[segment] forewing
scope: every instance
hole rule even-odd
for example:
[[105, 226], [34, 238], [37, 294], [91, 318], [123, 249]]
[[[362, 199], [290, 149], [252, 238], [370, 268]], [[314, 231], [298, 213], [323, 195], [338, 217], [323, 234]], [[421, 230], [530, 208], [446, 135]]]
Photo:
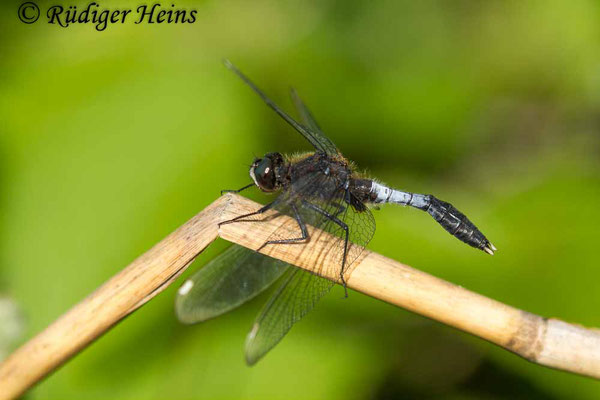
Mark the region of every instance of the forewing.
[[[344, 249], [346, 246], [346, 233], [345, 226], [348, 230], [348, 239], [344, 267], [344, 273], [347, 272], [363, 251], [372, 238], [376, 229], [375, 220], [370, 210], [356, 199], [349, 199], [350, 203], [345, 201], [341, 203], [344, 208], [341, 210], [337, 209], [332, 203], [316, 199], [313, 203], [320, 206], [330, 214], [338, 213], [335, 221], [328, 218], [323, 218], [318, 228], [331, 234], [333, 238], [331, 241], [331, 247], [335, 246], [335, 254], [337, 259], [338, 269], [342, 267], [344, 256]], [[350, 197], [351, 194], [344, 194]], [[359, 207], [355, 206], [357, 203]]]
[[322, 296], [329, 292], [334, 283], [328, 280], [319, 277], [299, 268], [291, 268], [277, 290], [272, 296], [259, 315], [247, 337], [245, 349], [246, 362], [250, 365], [254, 364], [279, 342], [292, 326], [311, 310]]
[[331, 149], [323, 145], [322, 135], [315, 132], [296, 121], [278, 106], [246, 76], [234, 65], [228, 60], [224, 60], [225, 66], [235, 73], [239, 77], [272, 109], [290, 125], [310, 142], [318, 151], [330, 154], [336, 154], [335, 146], [333, 146], [334, 152], [331, 153]]
[[[281, 213], [294, 217], [294, 211], [290, 205], [294, 204], [302, 221], [330, 234], [329, 244], [336, 259], [335, 271], [324, 271], [324, 266], [314, 265], [314, 273], [322, 275], [339, 276], [342, 269], [347, 226], [349, 239], [344, 270], [348, 269], [361, 253], [374, 234], [375, 226], [374, 218], [369, 210], [354, 199], [350, 198], [343, 186], [339, 187], [332, 183], [332, 177], [319, 173], [315, 173], [306, 176], [297, 183], [294, 189], [280, 195], [273, 207]], [[258, 317], [246, 341], [246, 361], [251, 365], [255, 363], [280, 341], [290, 328], [314, 307], [319, 299], [333, 287], [333, 282], [301, 269], [293, 268]], [[269, 240], [280, 240], [292, 237], [300, 237], [300, 228], [296, 220], [288, 219], [273, 233]], [[269, 244], [280, 246], [292, 246], [297, 244]], [[314, 235], [322, 233], [318, 230]], [[338, 188], [328, 191], [331, 187]]]
[[290, 91], [291, 98], [299, 114], [304, 125], [308, 127], [313, 132], [315, 140], [317, 140], [326, 153], [332, 155], [339, 154], [339, 151], [333, 142], [323, 133], [308, 107], [304, 103], [299, 96], [296, 90], [293, 87]]
[[[375, 229], [375, 220], [370, 210], [351, 195], [344, 187], [344, 183], [336, 181], [336, 177], [319, 172], [313, 172], [302, 177], [294, 184], [293, 188], [283, 193], [276, 199], [273, 208], [280, 213], [293, 217], [282, 222], [268, 240], [280, 240], [301, 236], [299, 224], [294, 217], [295, 213], [291, 205], [295, 205], [299, 215], [304, 224], [317, 228], [313, 235], [319, 235], [325, 232], [330, 234], [328, 245], [332, 248], [337, 261], [334, 271], [323, 271], [324, 266], [315, 265], [313, 271], [320, 275], [336, 276], [340, 275], [343, 264], [345, 272], [359, 256], [374, 235]], [[344, 249], [346, 245], [346, 227], [348, 234], [348, 242], [344, 260]], [[296, 244], [272, 244], [279, 246], [288, 246]]]
[[288, 269], [289, 264], [266, 256], [249, 249], [237, 245], [233, 245], [226, 250], [185, 281], [179, 289], [176, 299], [175, 307], [177, 316], [180, 321], [186, 323], [196, 323], [218, 316], [235, 308], [259, 294], [268, 287]]

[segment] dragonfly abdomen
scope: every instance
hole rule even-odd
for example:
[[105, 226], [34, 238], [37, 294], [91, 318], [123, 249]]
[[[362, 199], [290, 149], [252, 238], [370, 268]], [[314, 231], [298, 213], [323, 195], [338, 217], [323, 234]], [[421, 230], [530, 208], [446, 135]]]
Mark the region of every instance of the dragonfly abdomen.
[[[471, 246], [482, 250], [492, 255], [496, 249], [474, 224], [462, 213], [455, 208], [452, 204], [441, 200], [432, 195], [428, 195], [406, 192], [390, 188], [372, 180], [367, 198], [372, 203], [376, 204], [391, 203], [411, 206], [427, 212], [447, 231], [458, 239]], [[364, 191], [368, 185], [362, 181], [360, 186]]]

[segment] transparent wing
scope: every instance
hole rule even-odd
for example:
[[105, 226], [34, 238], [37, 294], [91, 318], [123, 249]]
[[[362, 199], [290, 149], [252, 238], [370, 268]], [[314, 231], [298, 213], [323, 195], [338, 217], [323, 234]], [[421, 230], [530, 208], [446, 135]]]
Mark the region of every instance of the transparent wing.
[[288, 264], [237, 245], [233, 245], [226, 250], [185, 281], [179, 289], [176, 299], [175, 307], [177, 316], [180, 321], [186, 323], [196, 323], [218, 316], [235, 308], [259, 294], [268, 287], [288, 269]]
[[321, 297], [330, 291], [335, 283], [298, 268], [291, 268], [281, 284], [260, 313], [247, 337], [245, 352], [246, 361], [249, 365], [253, 365], [281, 340], [291, 327], [312, 309]]
[[[375, 231], [375, 220], [369, 209], [344, 188], [344, 183], [339, 181], [337, 176], [323, 174], [319, 168], [313, 168], [311, 172], [306, 173], [294, 183], [290, 189], [280, 195], [273, 205], [273, 209], [292, 218], [281, 222], [279, 226], [271, 236], [268, 241], [284, 240], [301, 236], [301, 228], [296, 215], [302, 223], [319, 229], [313, 235], [319, 235], [323, 232], [329, 233], [329, 245], [338, 262], [335, 271], [324, 271], [322, 266], [315, 266], [313, 271], [320, 275], [336, 276], [341, 274], [343, 268], [345, 272], [359, 256], [371, 239]], [[272, 244], [277, 246], [295, 245], [291, 244]], [[318, 239], [312, 236], [309, 240]]]
[[[301, 178], [293, 189], [281, 194], [274, 207], [278, 212], [291, 216], [298, 215], [304, 224], [311, 225], [330, 234], [329, 245], [337, 261], [334, 271], [325, 271], [324, 266], [314, 265], [314, 273], [320, 275], [341, 276], [342, 266], [346, 272], [361, 253], [374, 234], [375, 228], [374, 218], [369, 210], [355, 199], [350, 198], [343, 186], [339, 187], [337, 182], [332, 182], [333, 177], [320, 173], [313, 173]], [[280, 341], [293, 325], [314, 307], [318, 300], [330, 290], [335, 283], [303, 270], [293, 268], [261, 313], [255, 323], [246, 341], [246, 361], [251, 365], [255, 363]], [[268, 240], [283, 240], [301, 235], [301, 229], [297, 220], [284, 221]], [[271, 244], [267, 245], [288, 246], [296, 245], [295, 244]], [[310, 240], [315, 240], [319, 232], [314, 232]], [[348, 233], [348, 242], [346, 247], [346, 226]], [[336, 188], [331, 191], [326, 188]], [[297, 212], [292, 209], [293, 204]]]
[[290, 95], [295, 106], [302, 120], [303, 124], [309, 128], [314, 134], [315, 139], [319, 142], [322, 148], [325, 149], [327, 154], [340, 154], [334, 143], [324, 134], [309, 109], [300, 98], [296, 90], [293, 87], [290, 91]]
[[263, 101], [290, 125], [303, 136], [319, 151], [328, 154], [338, 154], [337, 150], [330, 140], [325, 137], [322, 133], [315, 132], [308, 128], [300, 124], [278, 106], [247, 77], [234, 65], [228, 60], [224, 60], [225, 66], [235, 73], [239, 77], [256, 93], [263, 99]]

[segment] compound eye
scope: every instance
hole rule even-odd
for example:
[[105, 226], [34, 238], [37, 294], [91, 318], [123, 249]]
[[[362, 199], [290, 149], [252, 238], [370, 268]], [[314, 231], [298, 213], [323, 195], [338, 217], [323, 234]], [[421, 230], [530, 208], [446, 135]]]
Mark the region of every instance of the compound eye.
[[270, 191], [274, 190], [275, 186], [275, 176], [271, 161], [268, 157], [258, 161], [254, 170], [255, 177], [258, 185], [262, 189], [266, 191]]

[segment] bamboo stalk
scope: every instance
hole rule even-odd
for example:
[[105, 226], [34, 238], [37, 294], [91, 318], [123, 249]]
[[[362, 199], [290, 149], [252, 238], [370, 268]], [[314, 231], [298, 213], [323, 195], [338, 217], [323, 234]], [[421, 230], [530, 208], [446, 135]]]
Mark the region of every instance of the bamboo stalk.
[[[237, 195], [228, 195], [220, 198], [136, 260], [6, 359], [0, 366], [0, 400], [16, 398], [114, 325], [165, 288], [218, 236], [251, 249], [259, 248], [273, 231], [289, 220], [284, 216], [259, 223], [248, 222], [223, 225], [219, 228], [217, 223], [257, 209], [260, 205]], [[447, 282], [375, 253], [365, 250], [347, 272], [346, 279], [350, 288], [441, 322], [485, 339], [538, 364], [600, 379], [600, 331], [571, 324], [555, 319], [548, 319], [514, 308]], [[309, 228], [310, 241], [307, 245], [266, 246], [261, 252], [314, 272], [314, 265], [320, 265], [318, 273], [331, 279], [337, 279], [335, 272], [338, 262], [328, 243], [329, 234]]]

